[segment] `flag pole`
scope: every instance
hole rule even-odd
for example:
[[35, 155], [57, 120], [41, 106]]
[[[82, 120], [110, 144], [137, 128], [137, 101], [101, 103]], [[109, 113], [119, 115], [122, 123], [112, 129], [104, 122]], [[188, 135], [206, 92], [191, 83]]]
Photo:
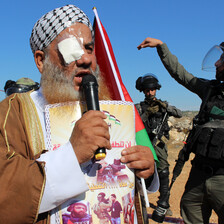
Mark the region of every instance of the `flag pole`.
[[[120, 84], [116, 70], [112, 59], [110, 53], [109, 48], [107, 44], [103, 30], [101, 24], [97, 11], [96, 7], [93, 7], [93, 11], [95, 15], [96, 19], [101, 35], [105, 48], [107, 54], [114, 76], [118, 89], [120, 96], [122, 101], [125, 101], [125, 98]], [[148, 200], [148, 196], [145, 183], [144, 178], [140, 178], [142, 186], [142, 188], [146, 205], [146, 207], [150, 207], [149, 201]]]
[[148, 196], [145, 183], [144, 178], [140, 178], [142, 186], [142, 188], [143, 192], [146, 205], [147, 208], [151, 207], [150, 206], [148, 198]]

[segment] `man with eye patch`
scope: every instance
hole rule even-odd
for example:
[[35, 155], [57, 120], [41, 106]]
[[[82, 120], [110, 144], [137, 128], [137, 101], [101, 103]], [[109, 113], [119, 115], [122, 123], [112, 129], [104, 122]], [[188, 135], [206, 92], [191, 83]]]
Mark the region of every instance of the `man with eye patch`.
[[201, 69], [209, 71], [216, 70], [216, 80], [210, 80], [199, 78], [188, 72], [178, 61], [177, 57], [171, 54], [166, 44], [158, 39], [148, 37], [136, 48], [140, 49], [148, 47], [152, 48], [156, 47], [159, 56], [163, 64], [171, 76], [179, 83], [192, 92], [198, 95], [202, 101], [198, 115], [194, 118], [194, 127], [191, 133], [191, 137], [187, 143], [187, 151], [182, 151], [186, 156], [185, 160], [189, 160], [189, 153], [193, 152], [195, 156], [192, 162], [192, 168], [187, 182], [185, 187], [185, 191], [182, 197], [180, 206], [181, 210], [181, 214], [185, 223], [189, 224], [190, 223], [208, 223], [213, 209], [218, 216], [218, 223], [224, 223], [224, 136], [224, 51], [224, 42], [221, 43], [211, 48], [204, 58]]
[[[46, 143], [47, 137], [45, 110], [45, 106], [50, 104], [63, 103], [82, 100], [82, 80], [85, 75], [95, 75], [99, 85], [99, 100], [112, 100], [106, 84], [101, 76], [94, 51], [93, 29], [89, 19], [83, 11], [74, 5], [67, 5], [55, 9], [42, 16], [33, 27], [30, 42], [36, 66], [41, 74], [40, 89], [27, 93], [14, 93], [1, 102], [0, 127], [0, 184], [1, 188], [0, 201], [0, 217], [1, 223], [58, 223], [62, 223], [61, 212], [66, 211], [69, 199], [83, 197], [89, 190], [89, 186], [85, 178], [85, 171], [93, 162], [96, 150], [100, 148], [111, 149], [110, 137], [108, 123], [104, 120], [108, 117], [101, 111], [87, 111], [75, 124], [69, 140], [55, 150], [49, 150]], [[150, 148], [145, 146], [132, 146], [122, 151], [119, 159], [130, 169], [135, 170], [136, 177], [146, 179], [154, 174], [155, 162]]]

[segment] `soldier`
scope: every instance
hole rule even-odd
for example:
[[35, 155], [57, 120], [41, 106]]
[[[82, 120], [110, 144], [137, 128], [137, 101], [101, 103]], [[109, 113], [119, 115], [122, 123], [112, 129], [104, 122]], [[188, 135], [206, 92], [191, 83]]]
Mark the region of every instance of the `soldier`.
[[173, 116], [179, 118], [182, 116], [182, 112], [174, 106], [170, 106], [167, 102], [156, 98], [156, 91], [162, 87], [154, 74], [149, 73], [139, 78], [136, 81], [136, 89], [145, 94], [145, 100], [136, 105], [136, 106], [144, 124], [150, 139], [152, 142], [156, 152], [159, 161], [158, 172], [160, 183], [160, 188], [159, 190], [160, 194], [158, 202], [158, 206], [167, 209], [166, 214], [171, 216], [172, 214], [169, 203], [169, 172], [168, 153], [166, 144], [169, 139], [169, 134], [168, 117]]
[[160, 40], [148, 37], [137, 47], [139, 49], [147, 47], [156, 47], [159, 56], [166, 69], [175, 80], [192, 92], [198, 95], [202, 101], [199, 113], [196, 118], [194, 124], [193, 132], [191, 132], [190, 147], [187, 145], [187, 153], [193, 152], [195, 156], [192, 162], [192, 168], [187, 182], [185, 187], [185, 191], [182, 197], [180, 206], [181, 210], [181, 214], [185, 223], [190, 224], [188, 223], [208, 224], [213, 209], [218, 216], [218, 223], [224, 223], [224, 145], [224, 87], [224, 41], [219, 45], [215, 45], [207, 54], [204, 59], [202, 65], [203, 70], [210, 70], [214, 69], [216, 72], [216, 80], [211, 80], [199, 78], [188, 72], [178, 61], [177, 57], [170, 52], [166, 44]]
[[7, 80], [4, 87], [4, 90], [6, 94], [6, 96], [8, 96], [14, 93], [21, 93], [39, 89], [39, 83], [33, 81], [32, 79], [28, 78], [21, 78], [16, 81], [16, 82], [11, 80]]

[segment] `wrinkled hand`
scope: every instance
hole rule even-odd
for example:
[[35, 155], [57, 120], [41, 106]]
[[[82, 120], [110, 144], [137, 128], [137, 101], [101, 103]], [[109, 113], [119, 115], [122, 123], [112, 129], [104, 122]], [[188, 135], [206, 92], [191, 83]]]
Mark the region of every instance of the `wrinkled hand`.
[[103, 120], [107, 118], [106, 116], [103, 112], [90, 110], [90, 111], [86, 112], [76, 123], [71, 136], [70, 141], [72, 145], [77, 158], [80, 164], [89, 160], [94, 156], [95, 152], [99, 147], [103, 147], [107, 149], [111, 149], [109, 130], [107, 123]]
[[137, 45], [138, 50], [143, 49], [141, 48], [152, 47], [150, 48], [157, 47], [159, 45], [163, 44], [163, 42], [161, 40], [149, 37], [147, 37], [138, 47]]
[[154, 158], [152, 153], [149, 147], [143, 146], [138, 146], [140, 145], [137, 146], [130, 147], [128, 148], [123, 150], [121, 154], [122, 155], [121, 160], [122, 163], [126, 163], [126, 165], [130, 168], [135, 169], [136, 173], [136, 175], [140, 178], [142, 178], [146, 179], [154, 174]]

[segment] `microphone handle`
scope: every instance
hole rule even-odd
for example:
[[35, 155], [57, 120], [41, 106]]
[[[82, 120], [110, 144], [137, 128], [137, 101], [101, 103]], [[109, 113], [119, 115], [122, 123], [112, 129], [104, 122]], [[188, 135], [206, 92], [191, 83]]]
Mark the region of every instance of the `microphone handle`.
[[[96, 81], [97, 80], [93, 80], [84, 85], [83, 88], [84, 93], [86, 100], [87, 110], [100, 110], [99, 104], [98, 93], [98, 85]], [[98, 160], [104, 159], [106, 156], [106, 150], [103, 146], [102, 148], [98, 148], [95, 153], [95, 159]], [[85, 78], [85, 77], [86, 76], [82, 77]]]

